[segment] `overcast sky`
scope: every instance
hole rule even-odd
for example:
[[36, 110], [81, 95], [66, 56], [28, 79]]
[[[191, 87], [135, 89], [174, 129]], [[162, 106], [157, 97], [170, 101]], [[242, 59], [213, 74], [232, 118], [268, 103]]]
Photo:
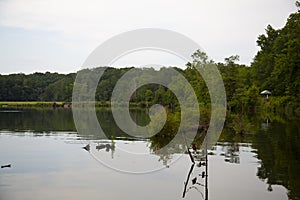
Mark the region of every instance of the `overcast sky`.
[[[43, 72], [47, 71], [64, 73], [77, 71], [91, 52], [99, 45], [111, 37], [126, 31], [142, 28], [160, 28], [172, 30], [185, 35], [198, 43], [215, 62], [223, 61], [225, 57], [236, 54], [240, 55], [240, 63], [250, 64], [258, 49], [256, 42], [257, 37], [264, 32], [266, 27], [269, 23], [275, 28], [283, 28], [289, 14], [296, 11], [295, 1], [291, 0], [146, 0], [87, 0], [83, 1], [69, 0], [0, 0], [0, 74], [17, 73], [31, 73], [37, 71]], [[155, 52], [144, 52], [144, 54], [133, 54], [121, 59], [115, 63], [116, 66], [143, 65], [150, 63], [165, 65], [185, 65], [180, 60], [169, 55], [159, 55]]]

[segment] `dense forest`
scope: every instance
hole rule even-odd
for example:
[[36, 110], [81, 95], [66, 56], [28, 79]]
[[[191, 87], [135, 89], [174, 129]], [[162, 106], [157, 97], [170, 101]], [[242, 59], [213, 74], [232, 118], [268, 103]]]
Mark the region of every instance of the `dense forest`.
[[[290, 15], [284, 27], [276, 30], [270, 24], [266, 28], [266, 33], [258, 37], [257, 44], [260, 48], [253, 60], [250, 66], [236, 64], [239, 60], [239, 56], [235, 55], [225, 58], [223, 63], [215, 63], [222, 75], [226, 91], [228, 106], [228, 110], [239, 112], [256, 111], [257, 109], [264, 108], [275, 110], [290, 110], [300, 113], [300, 37], [300, 4], [297, 2], [298, 11]], [[73, 85], [76, 77], [76, 73], [62, 74], [46, 72], [46, 73], [0, 75], [0, 101], [61, 101], [70, 102], [72, 98]], [[165, 105], [174, 104], [176, 105], [177, 101], [172, 92], [163, 86], [154, 84], [144, 86], [138, 89], [134, 96], [132, 96], [132, 101], [142, 105], [156, 103], [160, 103]], [[124, 68], [118, 69], [108, 67], [99, 82], [95, 97], [97, 101], [105, 102], [109, 101], [114, 87], [116, 83], [130, 68]], [[188, 80], [193, 87], [199, 101], [200, 106], [208, 106], [210, 101], [208, 90], [204, 81], [193, 66], [188, 62], [185, 70], [173, 67], [178, 71]], [[259, 93], [264, 90], [269, 90], [272, 94], [268, 100]], [[153, 69], [139, 69], [142, 70], [151, 70], [156, 71]], [[200, 53], [202, 52], [197, 51], [194, 56]], [[164, 68], [159, 71], [163, 72]]]

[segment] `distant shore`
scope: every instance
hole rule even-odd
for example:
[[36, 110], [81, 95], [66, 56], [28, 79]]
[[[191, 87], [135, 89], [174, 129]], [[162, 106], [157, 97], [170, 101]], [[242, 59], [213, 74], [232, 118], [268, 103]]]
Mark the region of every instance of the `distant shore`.
[[0, 106], [1, 108], [10, 107], [53, 107], [54, 103], [58, 106], [62, 107], [66, 102], [54, 102], [36, 101], [6, 101], [4, 102], [0, 102]]
[[[0, 109], [3, 108], [17, 107], [20, 108], [65, 108], [71, 108], [72, 106], [72, 102], [52, 101], [5, 101], [1, 102], [0, 100]], [[111, 105], [112, 104], [108, 101], [96, 101], [95, 104], [96, 107], [110, 107]], [[146, 103], [144, 102], [130, 102], [130, 107], [142, 108], [146, 107]]]

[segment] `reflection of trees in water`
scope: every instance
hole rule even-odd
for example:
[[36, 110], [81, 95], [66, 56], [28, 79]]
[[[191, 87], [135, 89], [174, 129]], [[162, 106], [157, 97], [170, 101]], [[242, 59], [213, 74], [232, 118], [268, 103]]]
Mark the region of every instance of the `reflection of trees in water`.
[[[300, 120], [292, 116], [276, 115], [273, 113], [262, 113], [251, 117], [247, 116], [243, 116], [237, 119], [238, 116], [229, 116], [228, 128], [225, 128], [219, 140], [223, 142], [217, 144], [223, 146], [222, 151], [226, 161], [234, 163], [238, 163], [239, 157], [239, 151], [240, 143], [243, 142], [251, 143], [253, 148], [261, 164], [258, 168], [257, 175], [262, 181], [266, 181], [267, 185], [266, 188], [268, 191], [272, 191], [272, 185], [281, 185], [289, 190], [288, 195], [291, 200], [300, 199], [300, 173], [299, 175], [300, 167], [300, 124], [297, 122]], [[243, 134], [236, 134], [240, 127], [245, 128], [245, 129]], [[237, 125], [236, 131], [232, 127]]]
[[[192, 147], [187, 147], [187, 151], [190, 157], [192, 164], [188, 173], [186, 181], [184, 182], [183, 199], [190, 190], [194, 190], [200, 193], [202, 199], [208, 200], [208, 161], [207, 140], [205, 140], [205, 149], [198, 149], [196, 143], [192, 143]], [[196, 169], [195, 167], [196, 164]]]
[[239, 157], [240, 149], [240, 143], [219, 143], [218, 145], [222, 146], [221, 151], [224, 152], [219, 155], [226, 157], [225, 158], [225, 162], [234, 163], [239, 164], [240, 162], [240, 155]]
[[[160, 161], [167, 167], [169, 167], [169, 165], [174, 157], [172, 156], [175, 154], [180, 154], [184, 152], [185, 150], [185, 146], [183, 143], [183, 141], [173, 141], [171, 145], [170, 146], [169, 141], [173, 138], [168, 137], [166, 140], [166, 137], [161, 138], [157, 136], [153, 137], [151, 137], [150, 142], [150, 146], [151, 152], [158, 156], [159, 156], [159, 161]], [[168, 148], [163, 148], [168, 144]]]
[[[290, 199], [294, 200], [300, 198], [300, 145], [300, 125], [297, 120], [291, 119], [285, 119], [284, 116], [276, 116], [271, 114], [267, 116], [245, 116], [241, 119], [242, 123], [247, 123], [247, 125], [242, 127], [248, 127], [243, 134], [237, 134], [232, 127], [232, 119], [229, 120], [219, 140], [220, 142], [216, 145], [221, 147], [222, 153], [219, 155], [224, 156], [225, 162], [240, 164], [240, 152], [242, 146], [250, 144], [253, 149], [253, 153], [257, 154], [257, 158], [259, 159], [261, 164], [258, 169], [257, 174], [259, 178], [267, 183], [265, 190], [272, 191], [272, 185], [281, 185], [289, 190], [288, 195]], [[163, 147], [167, 141], [171, 139], [173, 135], [169, 135], [166, 139], [159, 136], [151, 139], [151, 146], [153, 149]], [[176, 146], [172, 146], [164, 155], [164, 159], [167, 160], [171, 158], [168, 154], [170, 154], [182, 151], [182, 142], [178, 142]], [[201, 146], [204, 134], [198, 134], [194, 142], [198, 148]], [[268, 123], [268, 129], [264, 128], [265, 123]], [[193, 158], [197, 158], [196, 154]], [[268, 122], [265, 121], [267, 117]], [[153, 152], [158, 153], [158, 151]]]
[[[288, 197], [293, 200], [300, 198], [300, 131], [300, 125], [297, 119], [286, 118], [288, 116], [278, 116], [271, 113], [267, 114], [249, 116], [231, 115], [227, 116], [226, 125], [217, 145], [221, 146], [221, 150], [226, 162], [235, 163], [240, 163], [240, 148], [243, 143], [250, 143], [261, 163], [257, 172], [257, 176], [262, 180], [267, 182], [266, 189], [272, 191], [272, 185], [281, 185], [285, 187], [289, 190]], [[0, 111], [0, 130], [6, 130], [21, 131], [30, 130], [38, 133], [42, 132], [61, 131], [76, 131], [73, 120], [72, 111], [68, 109], [25, 109], [18, 112], [4, 113]], [[175, 154], [180, 153], [187, 153], [185, 144], [183, 140], [174, 141], [167, 149], [159, 150], [170, 142], [177, 132], [178, 125], [176, 116], [173, 120], [171, 118], [160, 133], [154, 136], [149, 139], [149, 146], [152, 152], [159, 156], [159, 160], [167, 167]], [[129, 140], [128, 135], [122, 132], [115, 124], [110, 110], [97, 110], [97, 115], [102, 128], [108, 138], [116, 137], [116, 139], [120, 137]], [[145, 113], [142, 109], [141, 111], [136, 111], [132, 114], [132, 118], [140, 120], [138, 124], [144, 124], [143, 122], [147, 120], [146, 116], [139, 117]], [[204, 136], [201, 131], [196, 137], [193, 142], [198, 150], [201, 146]], [[239, 123], [239, 127], [247, 128], [243, 134], [238, 134], [233, 127], [235, 123]], [[93, 135], [80, 136], [91, 140], [97, 138], [97, 132]], [[195, 159], [200, 161], [196, 152], [191, 151]], [[268, 128], [265, 128], [266, 122], [268, 118]], [[105, 151], [106, 147], [100, 151]], [[99, 146], [100, 149], [104, 146]], [[197, 178], [197, 181], [201, 179]]]
[[[201, 197], [204, 199], [208, 199], [207, 178], [207, 151], [200, 148], [202, 145], [206, 130], [202, 125], [198, 130], [198, 133], [195, 138], [193, 136], [192, 140], [189, 136], [193, 135], [193, 131], [190, 132], [188, 128], [185, 128], [186, 132], [182, 133], [182, 136], [183, 137], [175, 137], [176, 134], [181, 134], [181, 133], [177, 133], [179, 125], [179, 119], [180, 115], [176, 114], [172, 114], [167, 116], [167, 121], [162, 130], [157, 134], [150, 138], [150, 148], [154, 154], [159, 155], [159, 161], [162, 161], [163, 165], [169, 168], [169, 164], [172, 160], [174, 154], [180, 154], [184, 153], [189, 154], [192, 163], [188, 172], [186, 180], [184, 184], [183, 195], [183, 199], [189, 191], [194, 190], [200, 193]], [[191, 146], [187, 144], [193, 142]]]
[[254, 116], [246, 116], [232, 115], [228, 116], [227, 124], [219, 140], [221, 142], [217, 144], [221, 146], [223, 152], [221, 155], [225, 157], [225, 161], [233, 163], [239, 163], [239, 150], [241, 143], [250, 143], [256, 154], [261, 164], [258, 168], [257, 175], [262, 181], [266, 181], [267, 185], [266, 188], [268, 191], [272, 191], [272, 185], [281, 185], [289, 190], [288, 195], [291, 200], [300, 198], [300, 173], [300, 127], [298, 121], [299, 120], [292, 116], [280, 116], [273, 113], [262, 113]]
[[261, 165], [258, 169], [257, 175], [261, 180], [266, 181], [269, 186], [266, 188], [270, 191], [272, 191], [272, 185], [282, 185], [289, 190], [288, 197], [293, 200], [300, 198], [300, 153], [300, 127], [298, 121], [290, 122], [288, 123], [272, 122], [272, 124], [268, 130], [269, 131], [260, 130], [255, 136], [253, 140], [253, 148], [257, 149], [257, 156], [261, 161]]
[[15, 108], [21, 112], [14, 112], [6, 113], [0, 112], [0, 129], [3, 130], [21, 131], [25, 131], [29, 130], [35, 132], [63, 131], [76, 131], [75, 126], [73, 120], [72, 111], [68, 109], [50, 109], [46, 108], [40, 109], [21, 109]]
[[[70, 131], [75, 132], [76, 128], [74, 123], [72, 111], [71, 109], [66, 109], [60, 108], [56, 109], [48, 108], [14, 108], [14, 110], [18, 110], [20, 112], [0, 112], [0, 130], [21, 131], [30, 131], [38, 133], [48, 132], [63, 131]], [[129, 136], [121, 131], [115, 123], [110, 109], [96, 109], [98, 120], [107, 138], [116, 137], [124, 137]], [[99, 134], [95, 132], [81, 132], [81, 137], [88, 139], [107, 139]], [[143, 111], [138, 109], [135, 113], [140, 116]], [[82, 123], [88, 123], [90, 119], [86, 118]], [[89, 124], [84, 124], [82, 125], [89, 128]], [[147, 120], [144, 116], [142, 120]]]
[[255, 134], [260, 128], [260, 124], [257, 118], [258, 117], [254, 115], [252, 116], [241, 114], [229, 114], [231, 115], [227, 116], [227, 128], [231, 129], [234, 134], [239, 134], [244, 136], [247, 135]]
[[[174, 135], [177, 134], [169, 130], [164, 127], [162, 131], [158, 134], [150, 138], [150, 146], [149, 146], [152, 152], [153, 153], [161, 157], [160, 158], [159, 160], [163, 161], [163, 164], [167, 166], [167, 163], [170, 163], [173, 157], [172, 154], [180, 154], [184, 153], [186, 154], [188, 153], [186, 149], [186, 144], [182, 137], [179, 137], [174, 139]], [[202, 133], [198, 133], [195, 139], [193, 144], [197, 146], [198, 150], [201, 147], [204, 135], [203, 131]], [[200, 155], [192, 150], [193, 155], [196, 159]], [[187, 135], [190, 133], [186, 133], [183, 135]], [[171, 139], [173, 141], [170, 143]]]

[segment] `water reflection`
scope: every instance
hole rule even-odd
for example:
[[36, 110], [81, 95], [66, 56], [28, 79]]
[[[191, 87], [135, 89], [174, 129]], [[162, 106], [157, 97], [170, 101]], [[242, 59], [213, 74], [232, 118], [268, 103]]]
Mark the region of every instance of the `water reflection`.
[[272, 123], [267, 130], [263, 129], [258, 132], [253, 139], [253, 148], [257, 150], [257, 158], [261, 160], [261, 166], [258, 167], [257, 176], [263, 181], [267, 181], [265, 182], [269, 185], [267, 190], [272, 191], [272, 185], [282, 185], [288, 189], [289, 191], [288, 195], [290, 199], [300, 199], [300, 177], [299, 173], [300, 169], [300, 124], [296, 121], [291, 121], [287, 123], [277, 122], [272, 122]]
[[[191, 190], [194, 190], [200, 193], [202, 199], [208, 200], [208, 156], [207, 145], [204, 146], [207, 147], [203, 150], [204, 149], [197, 150], [195, 143], [194, 145], [193, 143], [192, 148], [193, 149], [187, 148], [187, 150], [192, 164], [189, 170], [186, 181], [184, 183], [184, 188], [182, 198], [185, 198], [186, 194]], [[197, 171], [195, 169], [195, 164], [197, 168], [199, 168]], [[201, 172], [199, 174], [199, 169], [200, 169]]]
[[242, 144], [238, 143], [218, 143], [222, 148], [222, 152], [224, 152], [219, 155], [222, 156], [223, 156], [225, 161], [226, 162], [239, 164], [240, 162], [240, 155], [239, 157], [240, 145]]
[[[218, 182], [231, 176], [234, 177], [237, 172], [254, 167], [254, 176], [247, 171], [239, 174], [241, 180], [247, 180], [254, 177], [259, 181], [248, 182], [247, 189], [238, 191], [234, 189], [230, 190], [233, 196], [243, 192], [247, 197], [252, 195], [250, 191], [261, 186], [268, 193], [257, 192], [257, 196], [262, 195], [264, 199], [280, 199], [285, 198], [283, 189], [278, 197], [279, 186], [284, 186], [287, 190], [288, 199], [295, 200], [300, 198], [300, 132], [300, 125], [297, 120], [286, 116], [275, 116], [271, 114], [264, 114], [256, 116], [247, 116], [229, 115], [226, 126], [216, 146], [206, 154], [198, 149], [203, 140], [203, 134], [199, 134], [188, 152], [184, 141], [175, 141], [168, 149], [160, 150], [172, 137], [173, 123], [166, 126], [163, 132], [147, 140], [142, 140], [129, 137], [116, 126], [109, 110], [98, 110], [97, 115], [102, 128], [106, 134], [107, 138], [101, 138], [98, 134], [77, 135], [72, 116], [72, 111], [65, 109], [21, 109], [23, 110], [4, 111], [0, 112], [0, 150], [0, 164], [3, 166], [11, 163], [13, 167], [0, 169], [1, 180], [0, 185], [1, 192], [5, 184], [2, 180], [7, 180], [9, 185], [13, 185], [9, 178], [2, 175], [9, 172], [28, 173], [44, 172], [50, 170], [58, 171], [70, 165], [60, 166], [66, 156], [79, 156], [81, 160], [86, 160], [88, 153], [81, 148], [89, 144], [91, 152], [115, 163], [127, 162], [129, 158], [119, 151], [124, 148], [130, 151], [137, 150], [143, 153], [150, 153], [149, 160], [138, 163], [128, 163], [128, 165], [137, 165], [146, 166], [155, 161], [158, 166], [163, 166], [168, 170], [177, 172], [171, 175], [166, 175], [170, 171], [164, 171], [159, 175], [165, 178], [164, 181], [157, 176], [157, 181], [163, 181], [167, 184], [172, 184], [166, 181], [176, 174], [180, 174], [181, 178], [175, 183], [184, 182], [183, 187], [179, 184], [180, 188], [176, 186], [178, 193], [178, 197], [190, 198], [217, 199], [217, 195], [223, 192], [217, 188], [240, 187], [239, 183], [227, 181], [225, 186], [218, 186]], [[140, 125], [146, 124], [149, 119], [143, 110], [134, 110], [131, 114]], [[181, 168], [176, 168], [176, 163], [171, 165], [172, 161], [185, 152]], [[51, 143], [51, 149], [48, 145], [48, 138], [54, 138], [64, 141], [64, 145], [57, 147], [57, 142]], [[77, 146], [68, 152], [64, 152], [67, 144]], [[20, 135], [25, 140], [30, 143], [17, 142]], [[37, 143], [31, 138], [38, 138], [45, 142]], [[29, 150], [35, 158], [22, 153]], [[207, 179], [206, 168], [211, 173]], [[204, 188], [209, 186], [210, 190], [206, 193]], [[194, 165], [189, 155], [189, 151], [194, 161]], [[15, 157], [19, 165], [14, 163]], [[32, 159], [32, 164], [26, 161]], [[51, 155], [56, 152], [55, 147], [59, 153]], [[80, 167], [85, 168], [83, 162]], [[10, 148], [12, 146], [18, 148]]]
[[0, 126], [1, 130], [16, 131], [32, 131], [37, 133], [55, 131], [76, 131], [73, 120], [72, 115], [72, 111], [68, 109], [26, 109], [10, 110], [6, 108], [4, 111], [3, 108], [1, 113], [0, 111]]

